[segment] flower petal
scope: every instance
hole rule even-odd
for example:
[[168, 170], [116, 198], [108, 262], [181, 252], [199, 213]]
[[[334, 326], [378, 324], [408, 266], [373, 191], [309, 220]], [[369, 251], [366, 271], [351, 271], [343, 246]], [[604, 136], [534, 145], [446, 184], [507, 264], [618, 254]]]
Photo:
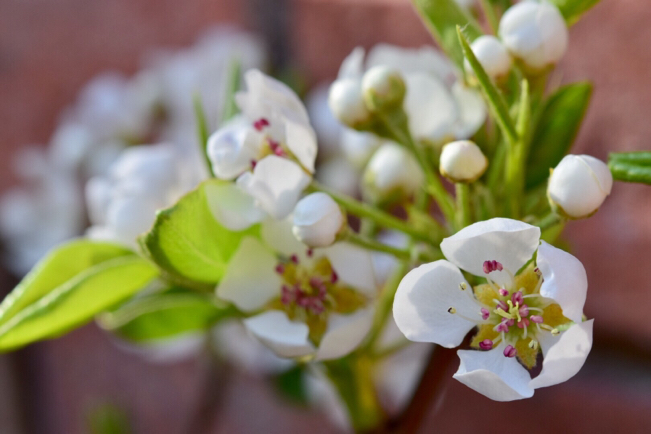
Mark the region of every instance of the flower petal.
[[364, 48], [360, 47], [356, 47], [344, 60], [341, 65], [338, 74], [338, 79], [349, 78], [355, 79], [359, 78], [361, 79], [364, 67], [364, 60], [365, 52]]
[[540, 236], [540, 229], [520, 221], [503, 218], [495, 218], [490, 220], [476, 223], [465, 228], [442, 241], [441, 248], [446, 258], [463, 270], [478, 276], [484, 276], [483, 263], [488, 260], [495, 260], [501, 263], [506, 270], [490, 272], [490, 278], [502, 285], [511, 282], [507, 270], [514, 274], [530, 259], [538, 247]]
[[459, 112], [459, 118], [455, 127], [455, 139], [467, 139], [473, 136], [485, 121], [487, 113], [486, 105], [480, 93], [473, 89], [467, 87], [461, 82], [456, 82], [452, 87], [452, 93], [455, 98]]
[[232, 302], [240, 309], [248, 312], [257, 310], [273, 298], [280, 295], [281, 279], [275, 271], [277, 263], [276, 257], [259, 241], [252, 237], [246, 237], [241, 243], [238, 249], [232, 257], [225, 274], [217, 289], [217, 296]]
[[564, 382], [576, 375], [582, 367], [592, 347], [593, 319], [572, 326], [559, 336], [553, 336], [549, 333], [540, 334], [539, 340], [544, 357], [542, 370], [538, 376], [530, 381], [529, 386], [534, 389], [550, 386]]
[[586, 300], [588, 284], [586, 271], [581, 262], [574, 256], [543, 241], [538, 250], [537, 264], [543, 276], [544, 280], [540, 290], [542, 296], [555, 300], [563, 310], [563, 315], [577, 323], [582, 322], [583, 308]]
[[263, 222], [261, 226], [261, 235], [264, 242], [276, 252], [288, 257], [292, 255], [297, 255], [301, 263], [307, 259], [307, 250], [310, 248], [298, 240], [292, 233], [293, 219], [291, 215], [289, 217], [282, 220], [276, 220], [268, 219]]
[[221, 184], [205, 184], [205, 192], [209, 208], [213, 216], [221, 225], [230, 230], [235, 231], [243, 230], [254, 224], [261, 222], [266, 216], [265, 212], [255, 206], [254, 198], [247, 194], [238, 186], [232, 183], [225, 182]]
[[300, 166], [290, 160], [273, 155], [270, 155], [259, 161], [252, 173], [248, 172], [238, 178], [237, 183], [249, 194], [256, 199], [256, 203], [271, 216], [276, 219], [282, 219], [290, 214], [297, 202], [300, 195], [310, 181], [310, 177], [302, 170]]
[[353, 351], [367, 335], [373, 325], [374, 307], [370, 307], [365, 309], [361, 309], [350, 315], [331, 314], [328, 319], [328, 324], [326, 332], [323, 337], [316, 355], [316, 360], [328, 360], [342, 357]]
[[453, 134], [453, 127], [459, 115], [457, 105], [450, 92], [444, 83], [433, 75], [422, 73], [415, 73], [404, 76], [407, 87], [404, 103], [404, 108], [409, 118], [409, 128], [416, 139], [425, 139], [438, 141]]
[[322, 249], [318, 249], [314, 254], [323, 254], [327, 257], [340, 280], [355, 289], [370, 297], [376, 297], [378, 289], [374, 272], [372, 257], [369, 251], [360, 247], [344, 242], [338, 242], [331, 246]]
[[289, 320], [285, 312], [272, 310], [244, 320], [244, 324], [253, 335], [280, 357], [292, 358], [305, 356], [314, 352], [314, 347], [308, 340], [309, 329], [307, 325], [303, 323]]
[[[407, 338], [413, 341], [424, 342], [433, 342], [450, 349], [460, 344], [466, 335], [477, 324], [447, 311], [452, 307], [461, 315], [481, 321], [480, 307], [471, 298], [470, 287], [457, 267], [448, 261], [440, 260], [435, 262], [423, 265], [411, 271], [404, 277], [399, 286], [396, 293], [393, 306], [394, 318], [398, 327]], [[469, 286], [464, 292], [460, 288], [461, 282]]]
[[315, 132], [309, 123], [298, 122], [287, 118], [285, 120], [285, 135], [286, 143], [290, 150], [305, 169], [312, 173], [314, 172], [314, 166], [317, 154], [317, 141]]
[[527, 370], [519, 364], [515, 357], [510, 358], [502, 355], [506, 344], [503, 343], [494, 349], [489, 351], [461, 350], [457, 353], [461, 362], [458, 370], [453, 377], [470, 388], [496, 401], [511, 401], [532, 397], [535, 390], [529, 387], [530, 376]]
[[212, 164], [212, 168], [217, 178], [227, 180], [232, 180], [251, 168], [251, 162], [257, 160], [264, 138], [264, 136], [251, 127], [250, 122], [241, 115], [234, 119], [211, 135], [208, 140], [206, 152]]

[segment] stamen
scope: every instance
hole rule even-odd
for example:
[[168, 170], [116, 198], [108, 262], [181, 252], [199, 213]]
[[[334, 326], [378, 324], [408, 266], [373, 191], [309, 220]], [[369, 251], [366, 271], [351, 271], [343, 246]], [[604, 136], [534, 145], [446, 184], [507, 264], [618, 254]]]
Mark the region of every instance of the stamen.
[[339, 279], [338, 275], [333, 269], [331, 276], [331, 283], [337, 283]]
[[495, 260], [491, 260], [493, 261], [485, 261], [483, 264], [483, 270], [485, 274], [488, 274], [494, 271], [502, 271], [503, 267], [501, 263], [500, 263]]
[[255, 169], [256, 165], [257, 165], [257, 161], [256, 160], [252, 160], [250, 161], [251, 169]]
[[498, 308], [493, 311], [493, 312], [502, 317], [508, 319], [513, 319], [513, 317], [512, 315], [501, 308]]
[[467, 284], [465, 282], [461, 282], [459, 285], [460, 290], [465, 291], [467, 288]]
[[543, 297], [539, 294], [537, 293], [533, 293], [531, 294], [523, 295], [523, 297], [524, 299], [529, 298]]
[[538, 315], [533, 315], [528, 318], [531, 320], [531, 321], [537, 324], [542, 324], [544, 321], [543, 317]]
[[490, 312], [489, 310], [485, 308], [481, 308], [482, 319], [485, 320], [487, 320], [490, 316]]
[[482, 324], [488, 324], [488, 322], [486, 321], [481, 321], [466, 316], [458, 313], [456, 309], [454, 307], [450, 307], [447, 311], [448, 313], [453, 314], [454, 314], [467, 321], [472, 323], [481, 325]]
[[293, 263], [297, 264], [299, 263], [299, 259], [297, 255], [296, 254], [292, 254], [290, 257], [290, 259]]
[[285, 271], [285, 267], [284, 264], [280, 263], [275, 267], [276, 274], [277, 273], [282, 275], [282, 273], [283, 275]]
[[501, 296], [505, 297], [509, 295], [509, 291], [508, 291], [504, 288], [500, 288], [499, 291], [498, 291]]
[[455, 314], [456, 313], [456, 309], [453, 307], [451, 307], [446, 311], [451, 314]]
[[525, 304], [523, 304], [519, 309], [519, 315], [522, 317], [527, 317], [529, 314], [529, 307]]
[[535, 307], [528, 307], [528, 309], [532, 311], [543, 312], [543, 309]]
[[538, 341], [537, 341], [533, 339], [528, 343], [529, 348], [534, 350], [538, 349]]
[[261, 118], [259, 119], [253, 123], [254, 128], [258, 131], [260, 131], [265, 127], [270, 125], [268, 120], [265, 118]]
[[479, 347], [483, 350], [490, 350], [492, 349], [494, 344], [493, 341], [489, 339], [486, 339], [479, 343]]
[[508, 345], [504, 350], [503, 354], [505, 357], [512, 358], [516, 356], [517, 355], [517, 351], [512, 345]]
[[308, 257], [312, 257], [313, 255], [313, 251], [312, 249], [308, 249], [306, 252], [306, 253]]
[[516, 291], [518, 292], [513, 293], [511, 299], [511, 300], [513, 303], [514, 304], [518, 304], [522, 305], [524, 300], [523, 299], [523, 295], [521, 291]]
[[560, 331], [556, 328], [552, 329], [551, 332], [552, 336], [558, 336], [560, 333]]

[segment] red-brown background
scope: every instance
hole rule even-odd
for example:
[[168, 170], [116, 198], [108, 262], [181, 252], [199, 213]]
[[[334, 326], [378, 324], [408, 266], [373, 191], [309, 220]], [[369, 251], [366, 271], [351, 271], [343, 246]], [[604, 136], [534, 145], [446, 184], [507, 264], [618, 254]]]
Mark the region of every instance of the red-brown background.
[[[77, 0], [0, 0], [0, 190], [13, 184], [9, 158], [22, 144], [47, 143], [61, 109], [74, 101], [78, 89], [95, 74], [110, 68], [134, 73], [144, 52], [156, 46], [188, 46], [203, 28], [217, 22], [236, 23], [248, 29], [260, 29], [269, 14], [283, 6], [288, 13], [283, 29], [293, 64], [312, 82], [334, 76], [342, 59], [356, 45], [370, 46], [380, 40], [410, 47], [431, 42], [407, 0], [123, 0], [101, 1]], [[427, 432], [647, 432], [651, 431], [651, 217], [651, 188], [617, 183], [609, 200], [594, 218], [567, 225], [566, 235], [588, 271], [590, 288], [586, 311], [595, 321], [595, 347], [584, 370], [569, 383], [538, 392], [531, 401], [503, 404], [493, 403], [452, 380], [444, 399], [431, 409]], [[136, 433], [182, 433], [202, 382], [202, 366], [192, 362], [166, 367], [151, 365], [117, 350], [92, 324], [55, 341], [41, 343], [12, 355], [0, 357], [0, 433], [86, 433], [85, 414], [99, 403], [109, 401], [119, 405], [130, 413]], [[605, 159], [608, 151], [649, 149], [651, 93], [651, 3], [647, 0], [605, 0], [572, 29], [570, 51], [561, 66], [565, 82], [592, 79], [596, 87], [593, 103], [579, 137], [577, 150]], [[225, 390], [226, 402], [218, 415], [215, 433], [334, 432], [334, 428], [319, 416], [276, 401], [270, 387], [248, 378], [236, 377]], [[3, 290], [8, 291], [12, 285], [6, 277]]]

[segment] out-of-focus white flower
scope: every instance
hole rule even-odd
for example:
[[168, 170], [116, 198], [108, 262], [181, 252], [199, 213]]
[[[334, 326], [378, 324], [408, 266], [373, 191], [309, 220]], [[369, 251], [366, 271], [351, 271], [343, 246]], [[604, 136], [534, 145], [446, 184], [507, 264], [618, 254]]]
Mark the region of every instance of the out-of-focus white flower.
[[368, 69], [363, 76], [362, 81], [362, 90], [366, 105], [370, 109], [374, 112], [380, 112], [388, 108], [401, 106], [406, 92], [405, 83], [399, 71], [386, 65], [377, 65]]
[[568, 45], [569, 34], [566, 22], [557, 7], [548, 2], [523, 1], [509, 8], [502, 17], [499, 27], [499, 35], [504, 44], [513, 56], [522, 60], [527, 67], [534, 70], [540, 70], [558, 62], [566, 52]]
[[424, 175], [418, 163], [410, 152], [397, 144], [389, 142], [383, 145], [378, 149], [369, 162], [364, 174], [364, 187], [368, 189], [369, 193], [383, 197], [395, 192], [399, 192], [406, 195], [412, 195], [417, 189], [421, 187], [424, 181]]
[[247, 90], [236, 95], [236, 101], [242, 112], [242, 117], [217, 130], [209, 139], [208, 152], [216, 177], [229, 181], [237, 178], [237, 185], [254, 199], [257, 206], [276, 219], [283, 219], [291, 212], [305, 187], [309, 184], [314, 167], [317, 150], [316, 135], [309, 122], [307, 111], [295, 93], [284, 84], [256, 70], [250, 70], [245, 75]]
[[311, 123], [318, 137], [319, 155], [320, 160], [333, 158], [337, 156], [340, 150], [341, 137], [344, 131], [348, 130], [336, 119], [330, 108], [328, 103], [329, 91], [331, 83], [327, 82], [318, 85], [311, 89], [306, 98], [306, 105]]
[[342, 157], [330, 159], [320, 165], [316, 173], [316, 179], [322, 184], [334, 190], [345, 194], [349, 196], [354, 196], [358, 193], [359, 181], [361, 176], [357, 168], [350, 163], [346, 158]]
[[328, 194], [321, 192], [316, 192], [305, 197], [298, 202], [294, 210], [293, 217], [293, 227], [292, 231], [298, 240], [310, 247], [326, 247], [333, 244], [338, 234], [344, 226], [345, 222], [345, 218], [339, 206]]
[[488, 161], [478, 146], [472, 141], [465, 140], [448, 143], [443, 148], [440, 157], [440, 171], [443, 176], [454, 182], [461, 182], [466, 183], [473, 182], [483, 175], [488, 165]]
[[383, 143], [388, 143], [388, 141], [380, 138], [374, 134], [366, 132], [361, 132], [349, 129], [346, 129], [342, 135], [341, 141], [342, 153], [351, 164], [360, 170], [366, 166], [371, 157]]
[[[591, 348], [593, 320], [583, 321], [583, 309], [587, 292], [587, 276], [581, 262], [573, 256], [540, 240], [541, 229], [516, 220], [497, 218], [469, 226], [442, 241], [441, 249], [450, 262], [442, 260], [423, 265], [411, 271], [404, 277], [397, 290], [393, 308], [396, 324], [409, 340], [421, 342], [433, 342], [449, 348], [459, 345], [470, 330], [478, 326], [479, 330], [471, 345], [478, 350], [459, 350], [461, 364], [454, 378], [495, 401], [508, 401], [532, 397], [535, 389], [562, 383], [575, 375], [583, 365]], [[486, 278], [489, 283], [472, 288], [459, 269]], [[533, 380], [527, 370], [534, 367], [540, 349], [544, 358], [542, 370]], [[514, 276], [535, 254], [534, 264]]]
[[[491, 79], [498, 80], [507, 76], [511, 68], [513, 61], [508, 51], [499, 39], [491, 35], [483, 35], [478, 38], [472, 43], [471, 48], [477, 59]], [[472, 74], [472, 68], [466, 58], [465, 63], [465, 70]]]
[[373, 303], [377, 289], [369, 252], [356, 246], [340, 242], [329, 247], [312, 250], [296, 240], [291, 231], [291, 220], [267, 220], [262, 223], [262, 236], [264, 243], [252, 237], [245, 238], [231, 260], [224, 277], [217, 288], [217, 296], [234, 303], [242, 311], [256, 314], [244, 320], [244, 324], [253, 335], [281, 357], [292, 358], [308, 357], [323, 360], [339, 358], [351, 352], [363, 339], [371, 329], [374, 309]]
[[611, 191], [613, 182], [613, 177], [607, 165], [601, 161], [589, 155], [566, 155], [553, 171], [549, 179], [548, 190], [548, 196], [552, 206], [560, 213], [566, 217], [576, 219], [588, 217], [597, 211]]
[[92, 225], [86, 234], [91, 238], [110, 240], [135, 247], [137, 236], [149, 230], [154, 221], [156, 211], [171, 205], [200, 182], [204, 174], [200, 167], [194, 167], [188, 159], [183, 157], [173, 145], [167, 144], [135, 146], [127, 149], [110, 168], [108, 176], [94, 178], [89, 181], [86, 188], [86, 199]]
[[[432, 47], [423, 47], [419, 49], [407, 49], [385, 44], [377, 44], [368, 54], [365, 62], [364, 50], [358, 47], [343, 61], [337, 80], [331, 89], [331, 99], [334, 92], [344, 94], [336, 85], [346, 89], [351, 101], [359, 101], [362, 93], [361, 85], [365, 70], [380, 66], [398, 71], [404, 79], [406, 86], [406, 93], [403, 106], [409, 118], [409, 128], [415, 139], [439, 142], [447, 138], [465, 139], [471, 137], [484, 123], [486, 116], [486, 108], [481, 96], [478, 92], [463, 85], [460, 73], [451, 61]], [[358, 107], [352, 103], [345, 106]], [[332, 103], [331, 108], [337, 113]]]
[[352, 128], [360, 128], [368, 122], [371, 118], [371, 114], [366, 105], [364, 98], [360, 80], [352, 78], [340, 78], [331, 85], [329, 97], [329, 106], [335, 117], [345, 125]]
[[0, 229], [7, 253], [3, 258], [8, 267], [17, 274], [24, 274], [55, 245], [75, 236], [83, 229], [83, 205], [74, 176], [52, 165], [43, 151], [36, 148], [25, 148], [17, 157], [14, 165], [17, 173], [26, 182], [24, 186], [14, 188], [5, 193], [0, 202]]

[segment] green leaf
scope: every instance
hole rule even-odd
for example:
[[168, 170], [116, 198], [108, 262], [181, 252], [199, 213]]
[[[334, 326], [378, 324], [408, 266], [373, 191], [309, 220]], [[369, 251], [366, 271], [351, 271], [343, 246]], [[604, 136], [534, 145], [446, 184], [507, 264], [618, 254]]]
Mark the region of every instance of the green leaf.
[[609, 167], [615, 180], [620, 181], [638, 183], [651, 184], [651, 151], [640, 151], [642, 152], [619, 153], [611, 153], [609, 156]]
[[555, 4], [561, 12], [566, 21], [570, 25], [576, 23], [583, 14], [600, 2], [600, 0], [551, 0], [551, 3]]
[[[132, 296], [158, 276], [156, 269], [147, 261], [134, 254], [119, 254], [125, 251], [112, 245], [100, 244], [93, 246], [84, 245], [90, 241], [71, 243], [51, 253], [12, 293], [3, 303], [0, 331], [0, 350], [4, 351], [26, 345], [35, 341], [58, 336], [91, 320], [96, 314], [113, 306]], [[80, 258], [84, 267], [75, 265]], [[75, 257], [75, 251], [87, 256]], [[10, 297], [16, 297], [13, 303]]]
[[228, 305], [217, 305], [210, 297], [198, 294], [169, 292], [151, 295], [136, 299], [112, 312], [103, 313], [97, 320], [101, 327], [112, 332], [125, 339], [137, 342], [144, 342], [169, 338], [185, 333], [206, 330], [216, 322], [234, 313], [234, 309]]
[[197, 126], [198, 144], [209, 174], [214, 178], [214, 173], [212, 168], [212, 164], [207, 153], [207, 145], [209, 137], [209, 129], [202, 101], [199, 94], [195, 94], [193, 100], [195, 115]]
[[309, 399], [305, 383], [305, 371], [306, 369], [302, 364], [279, 374], [273, 377], [273, 383], [280, 394], [291, 402], [298, 405], [307, 406], [309, 402]]
[[592, 85], [586, 82], [572, 84], [562, 87], [547, 100], [538, 121], [531, 141], [527, 164], [526, 181], [526, 188], [530, 189], [545, 181], [548, 177], [550, 168], [555, 167], [568, 152], [573, 144], [579, 130], [590, 101], [592, 93]]
[[234, 232], [225, 228], [214, 218], [209, 206], [207, 196], [224, 184], [223, 180], [211, 179], [203, 183], [196, 189], [183, 196], [176, 205], [158, 213], [152, 229], [140, 238], [140, 245], [146, 255], [161, 268], [167, 278], [184, 286], [211, 291], [223, 275], [230, 259], [245, 236], [258, 236], [260, 227], [254, 226], [244, 231]]
[[241, 86], [241, 62], [235, 57], [230, 63], [228, 69], [228, 74], [226, 90], [224, 97], [221, 121], [222, 125], [235, 116], [239, 111], [238, 107], [235, 102], [235, 95], [239, 90]]
[[511, 144], [515, 144], [518, 139], [518, 134], [503, 97], [499, 90], [496, 88], [472, 50], [468, 41], [461, 28], [457, 25], [457, 35], [463, 54], [470, 64], [485, 95], [492, 112], [500, 128]]
[[453, 0], [412, 0], [422, 19], [438, 44], [459, 67], [463, 69], [463, 54], [459, 45], [458, 40], [456, 26], [461, 26], [468, 37], [472, 41], [483, 34], [480, 27], [472, 17]]

